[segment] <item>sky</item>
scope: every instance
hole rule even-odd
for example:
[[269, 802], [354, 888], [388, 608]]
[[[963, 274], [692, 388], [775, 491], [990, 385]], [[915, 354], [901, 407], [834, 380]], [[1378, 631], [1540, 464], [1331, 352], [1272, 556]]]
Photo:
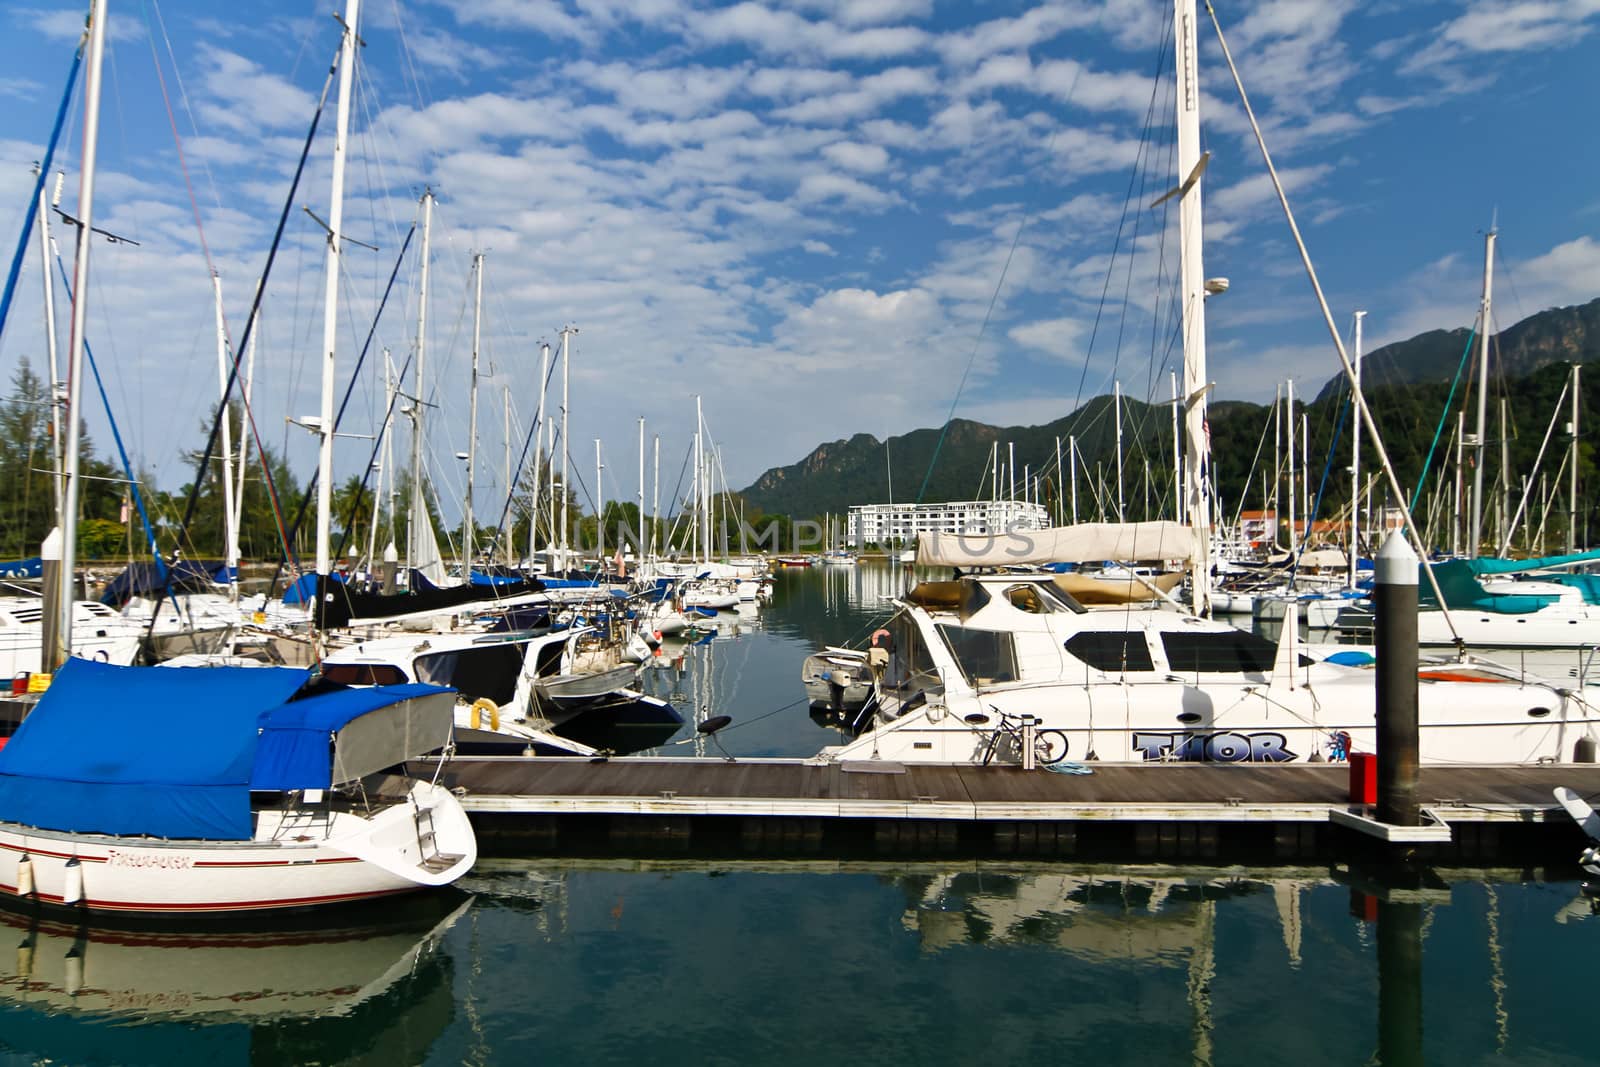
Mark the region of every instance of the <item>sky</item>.
[[[371, 0], [363, 5], [351, 124], [338, 326], [340, 379], [352, 368], [425, 186], [436, 191], [427, 318], [428, 463], [448, 515], [460, 507], [468, 432], [473, 253], [484, 253], [477, 517], [500, 513], [507, 396], [516, 453], [538, 405], [539, 342], [572, 325], [569, 456], [590, 497], [598, 437], [608, 499], [638, 493], [638, 418], [661, 447], [662, 508], [678, 493], [698, 395], [728, 483], [736, 488], [832, 439], [937, 426], [948, 416], [1033, 425], [1063, 416], [1118, 381], [1127, 395], [1162, 401], [1176, 366], [1176, 210], [1151, 205], [1173, 184], [1171, 4], [1156, 0], [1041, 3], [843, 0], [719, 4], [684, 0]], [[1364, 308], [1367, 347], [1473, 321], [1480, 300], [1484, 231], [1498, 226], [1495, 325], [1600, 295], [1600, 154], [1591, 111], [1600, 94], [1600, 0], [1259, 0], [1219, 3], [1216, 11], [1341, 330]], [[218, 384], [211, 268], [221, 277], [228, 335], [239, 338], [340, 33], [329, 1], [237, 4], [111, 0], [94, 224], [137, 243], [93, 245], [88, 334], [133, 459], [169, 489], [190, 479], [180, 453], [197, 446]], [[1264, 401], [1289, 377], [1315, 391], [1339, 365], [1209, 21], [1200, 14], [1205, 274], [1231, 282], [1206, 308], [1212, 397]], [[331, 97], [263, 299], [253, 409], [259, 433], [306, 477], [314, 467], [314, 438], [288, 421], [317, 411], [333, 123]], [[87, 7], [28, 0], [0, 9], [0, 215], [10, 256]], [[399, 368], [415, 350], [419, 301], [416, 241], [381, 320], [336, 450], [338, 479], [363, 470], [383, 406], [382, 347]], [[0, 349], [0, 380], [46, 359], [38, 259], [31, 249]], [[77, 101], [55, 165], [65, 171], [62, 208], [76, 214], [82, 118]], [[108, 450], [105, 415], [89, 411], [89, 432]], [[72, 233], [54, 226], [70, 268]]]

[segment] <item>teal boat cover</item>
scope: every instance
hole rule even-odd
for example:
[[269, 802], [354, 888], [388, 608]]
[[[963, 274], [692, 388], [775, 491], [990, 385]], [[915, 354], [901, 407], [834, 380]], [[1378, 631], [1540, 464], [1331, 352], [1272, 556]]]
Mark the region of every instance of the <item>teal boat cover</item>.
[[290, 668], [205, 667], [201, 668], [122, 667], [73, 657], [66, 663], [0, 754], [0, 820], [56, 831], [186, 839], [247, 840], [253, 835], [250, 789], [327, 788], [332, 774], [333, 734], [351, 721], [378, 708], [449, 690], [419, 685], [342, 689], [294, 699], [310, 680], [310, 670]]
[[[1472, 559], [1452, 559], [1430, 564], [1446, 603], [1451, 609], [1484, 611], [1510, 615], [1527, 614], [1540, 610], [1559, 599], [1551, 595], [1531, 593], [1490, 594], [1478, 581], [1479, 577], [1521, 573], [1600, 560], [1600, 549], [1586, 552], [1555, 556], [1518, 559], [1483, 557]], [[1596, 603], [1591, 597], [1600, 592], [1592, 575], [1541, 575], [1540, 580], [1577, 587], [1589, 603]], [[1435, 603], [1425, 576], [1421, 575], [1422, 600], [1426, 604]]]

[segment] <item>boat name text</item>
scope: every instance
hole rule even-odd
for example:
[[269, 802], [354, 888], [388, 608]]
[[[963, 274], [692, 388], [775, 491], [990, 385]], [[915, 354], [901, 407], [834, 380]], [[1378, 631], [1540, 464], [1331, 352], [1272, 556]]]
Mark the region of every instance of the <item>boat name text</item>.
[[1231, 732], [1209, 733], [1150, 733], [1136, 732], [1133, 736], [1133, 747], [1147, 761], [1220, 762], [1287, 762], [1296, 758], [1296, 754], [1288, 749], [1286, 737], [1282, 733], [1271, 732], [1243, 733]]

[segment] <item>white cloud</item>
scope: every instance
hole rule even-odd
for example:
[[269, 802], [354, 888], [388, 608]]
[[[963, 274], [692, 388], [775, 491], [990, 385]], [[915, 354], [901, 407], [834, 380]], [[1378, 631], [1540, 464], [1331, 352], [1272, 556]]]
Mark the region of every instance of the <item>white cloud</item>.
[[801, 243], [802, 250], [817, 255], [836, 256], [838, 253], [827, 242], [813, 239], [807, 239]]
[[885, 169], [889, 161], [888, 152], [879, 145], [840, 141], [826, 146], [822, 150], [823, 155], [832, 162], [845, 169], [861, 173], [876, 173]]
[[1010, 339], [1023, 346], [1047, 353], [1059, 359], [1076, 364], [1082, 361], [1082, 347], [1087, 340], [1087, 328], [1081, 321], [1070, 318], [1057, 318], [1030, 322], [1012, 327], [1007, 334]]

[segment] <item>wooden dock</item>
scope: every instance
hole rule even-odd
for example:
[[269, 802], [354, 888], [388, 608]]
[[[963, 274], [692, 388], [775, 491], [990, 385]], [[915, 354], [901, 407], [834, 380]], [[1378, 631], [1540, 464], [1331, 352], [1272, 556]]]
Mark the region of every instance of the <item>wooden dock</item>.
[[1443, 766], [1423, 768], [1419, 790], [1426, 826], [1387, 828], [1351, 799], [1347, 764], [1091, 764], [1083, 775], [1020, 768], [797, 760], [620, 758], [602, 762], [569, 759], [455, 758], [445, 771], [490, 850], [581, 852], [652, 845], [680, 851], [829, 852], [869, 851], [1082, 854], [1219, 859], [1241, 853], [1297, 860], [1350, 851], [1402, 851], [1427, 858], [1472, 860], [1511, 856], [1554, 863], [1575, 861], [1584, 837], [1553, 800], [1552, 789], [1562, 784], [1586, 796], [1600, 795], [1600, 766]]

